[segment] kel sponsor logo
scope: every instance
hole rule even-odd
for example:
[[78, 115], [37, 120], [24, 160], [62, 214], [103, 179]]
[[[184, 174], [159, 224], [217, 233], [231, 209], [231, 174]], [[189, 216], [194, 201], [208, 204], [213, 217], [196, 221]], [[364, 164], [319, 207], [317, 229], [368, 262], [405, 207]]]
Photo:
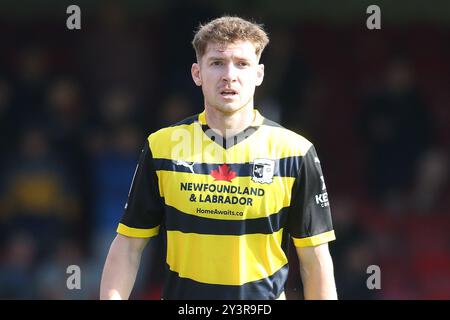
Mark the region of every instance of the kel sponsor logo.
[[321, 206], [323, 208], [329, 206], [328, 194], [329, 193], [325, 192], [317, 195], [315, 195], [316, 204]]

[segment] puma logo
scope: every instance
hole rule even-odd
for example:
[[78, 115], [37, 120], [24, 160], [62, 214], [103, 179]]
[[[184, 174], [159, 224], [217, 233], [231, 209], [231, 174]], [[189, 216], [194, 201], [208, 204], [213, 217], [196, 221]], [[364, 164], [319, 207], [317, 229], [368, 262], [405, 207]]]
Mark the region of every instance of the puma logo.
[[195, 163], [194, 162], [190, 163], [183, 160], [175, 160], [177, 161], [172, 161], [176, 164], [174, 165], [179, 165], [189, 168], [189, 170], [193, 173], [195, 173], [193, 167]]

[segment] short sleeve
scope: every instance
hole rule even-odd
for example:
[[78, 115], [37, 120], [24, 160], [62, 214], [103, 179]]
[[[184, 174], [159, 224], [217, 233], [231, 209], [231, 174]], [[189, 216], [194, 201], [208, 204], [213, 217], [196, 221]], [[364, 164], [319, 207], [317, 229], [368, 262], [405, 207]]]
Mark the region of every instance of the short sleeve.
[[163, 201], [160, 195], [158, 185], [158, 180], [153, 163], [153, 158], [148, 144], [146, 144], [141, 153], [132, 181], [124, 213], [117, 229], [118, 233], [126, 236], [142, 238], [147, 238], [157, 235], [162, 221], [164, 209]]
[[291, 203], [288, 215], [288, 229], [291, 236], [296, 247], [316, 246], [336, 239], [333, 228], [329, 200], [321, 165], [313, 144], [302, 158], [299, 173], [293, 186]]

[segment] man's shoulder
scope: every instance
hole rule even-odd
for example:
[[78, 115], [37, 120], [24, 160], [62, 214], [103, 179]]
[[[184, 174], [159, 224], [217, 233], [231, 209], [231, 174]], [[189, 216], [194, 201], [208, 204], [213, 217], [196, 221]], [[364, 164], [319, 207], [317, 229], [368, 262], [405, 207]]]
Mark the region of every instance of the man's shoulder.
[[312, 145], [312, 142], [306, 138], [301, 134], [289, 129], [284, 127], [278, 123], [269, 119], [265, 118], [262, 124], [267, 134], [270, 138], [274, 142], [281, 145], [285, 145], [286, 147], [291, 148], [299, 149], [301, 154], [305, 154], [309, 149]]
[[180, 121], [165, 128], [172, 128], [183, 125], [189, 125], [195, 122], [198, 122], [199, 114], [195, 114]]
[[195, 114], [180, 121], [162, 128], [152, 133], [147, 137], [150, 139], [159, 138], [163, 138], [166, 134], [171, 132], [179, 128], [184, 126], [188, 126], [196, 122], [198, 122], [198, 114]]

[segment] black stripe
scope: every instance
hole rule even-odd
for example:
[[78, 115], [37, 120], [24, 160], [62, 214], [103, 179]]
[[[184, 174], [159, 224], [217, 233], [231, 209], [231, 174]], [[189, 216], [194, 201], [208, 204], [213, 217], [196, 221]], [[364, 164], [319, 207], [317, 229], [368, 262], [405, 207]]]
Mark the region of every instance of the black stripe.
[[[269, 216], [254, 219], [236, 220], [226, 220], [209, 218], [208, 216], [223, 217], [223, 214], [203, 213], [197, 213], [198, 215], [187, 214], [180, 211], [173, 207], [166, 205], [166, 226], [167, 230], [176, 231], [180, 231], [186, 233], [209, 234], [218, 235], [230, 235], [261, 234], [271, 234], [278, 231], [286, 225], [287, 217], [287, 208], [282, 209], [277, 213]], [[230, 212], [226, 210], [220, 210], [223, 212]]]
[[187, 278], [183, 278], [179, 277], [177, 272], [171, 271], [167, 266], [166, 280], [163, 295], [163, 299], [170, 300], [272, 300], [276, 299], [284, 292], [286, 283], [288, 276], [288, 265], [285, 265], [271, 276], [264, 279], [250, 282], [240, 286], [236, 285], [222, 285], [201, 283]]
[[207, 124], [202, 125], [202, 129], [207, 136], [221, 147], [225, 149], [228, 149], [237, 144], [243, 141], [255, 133], [259, 128], [259, 126], [250, 126], [245, 129], [241, 132], [233, 136], [226, 138], [210, 128]]
[[[212, 170], [218, 170], [220, 164], [196, 163], [188, 163], [184, 162], [183, 164], [174, 160], [160, 158], [154, 159], [156, 171], [160, 170], [182, 172], [192, 172], [189, 167], [191, 166], [195, 174], [211, 174]], [[303, 157], [301, 156], [294, 156], [292, 157], [288, 157], [275, 160], [274, 176], [289, 177], [297, 177], [298, 175]], [[252, 176], [253, 170], [253, 163], [248, 162], [246, 163], [232, 164], [227, 164], [233, 172], [235, 172], [237, 176], [241, 177]]]

